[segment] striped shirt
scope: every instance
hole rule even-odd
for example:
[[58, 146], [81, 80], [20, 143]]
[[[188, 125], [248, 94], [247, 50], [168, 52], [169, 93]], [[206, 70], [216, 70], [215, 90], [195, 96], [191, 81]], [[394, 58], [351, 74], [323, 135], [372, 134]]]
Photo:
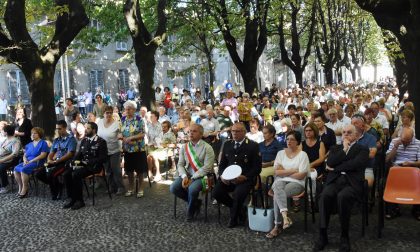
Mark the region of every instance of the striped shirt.
[[[420, 156], [420, 141], [413, 137], [413, 139], [409, 145], [407, 146], [403, 146], [405, 145], [401, 144], [398, 146], [397, 153], [394, 160], [393, 161], [394, 164], [400, 164], [406, 161], [411, 162], [417, 161]], [[395, 142], [400, 140], [400, 138], [395, 138], [391, 142], [386, 154], [388, 155], [392, 150], [394, 147]]]

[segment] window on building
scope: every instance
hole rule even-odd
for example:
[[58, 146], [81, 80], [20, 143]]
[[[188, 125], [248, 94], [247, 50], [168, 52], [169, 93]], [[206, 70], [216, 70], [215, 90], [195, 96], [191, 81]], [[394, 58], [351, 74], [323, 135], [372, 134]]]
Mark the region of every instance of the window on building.
[[191, 85], [192, 80], [192, 76], [191, 73], [187, 73], [189, 74], [184, 75], [184, 88], [189, 89]]
[[129, 88], [129, 74], [127, 69], [119, 69], [118, 72], [118, 78], [119, 90], [123, 90], [127, 91]]
[[[61, 98], [63, 91], [62, 93], [63, 88], [62, 84], [61, 71], [59, 70], [60, 71], [56, 71], [55, 75], [54, 88], [54, 92], [60, 96]], [[74, 90], [75, 89], [74, 70], [70, 69], [69, 72], [69, 88], [70, 90]], [[64, 83], [67, 85], [66, 73], [64, 73]], [[67, 91], [67, 86], [63, 87], [65, 88], [66, 95], [68, 96]]]
[[128, 43], [124, 41], [117, 41], [116, 44], [116, 50], [119, 51], [128, 51]]
[[13, 105], [17, 103], [17, 97], [20, 95], [24, 104], [30, 104], [30, 98], [28, 84], [21, 70], [12, 70], [7, 73], [7, 77], [9, 94], [9, 103]]
[[101, 88], [102, 91], [104, 91], [104, 74], [103, 70], [91, 70], [89, 74], [89, 85], [92, 92], [95, 92], [98, 87]]
[[172, 34], [168, 36], [167, 41], [167, 42], [171, 43], [176, 42], [177, 38], [176, 35]]

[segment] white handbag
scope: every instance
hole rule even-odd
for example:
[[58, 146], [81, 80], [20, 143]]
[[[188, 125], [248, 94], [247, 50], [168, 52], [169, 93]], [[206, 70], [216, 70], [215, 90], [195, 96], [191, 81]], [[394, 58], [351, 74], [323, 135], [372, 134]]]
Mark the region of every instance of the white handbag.
[[[253, 193], [253, 206], [248, 206], [248, 212], [249, 228], [254, 231], [264, 232], [268, 232], [272, 230], [274, 226], [274, 212], [273, 208], [269, 208], [268, 203], [268, 195], [263, 195], [262, 188]], [[261, 208], [257, 208], [257, 199], [260, 195], [261, 203]]]

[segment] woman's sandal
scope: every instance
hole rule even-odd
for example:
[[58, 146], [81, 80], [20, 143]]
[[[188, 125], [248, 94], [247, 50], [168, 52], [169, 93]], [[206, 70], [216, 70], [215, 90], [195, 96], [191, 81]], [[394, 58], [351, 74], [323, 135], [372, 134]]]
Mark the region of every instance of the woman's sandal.
[[[274, 229], [270, 231], [270, 232], [266, 234], [266, 238], [271, 239], [275, 238], [276, 237], [281, 233], [281, 229], [277, 228]], [[277, 231], [274, 231], [275, 230]]]
[[288, 217], [287, 216], [286, 220], [283, 221], [284, 225], [283, 223], [283, 230], [290, 228], [293, 224], [292, 220]]

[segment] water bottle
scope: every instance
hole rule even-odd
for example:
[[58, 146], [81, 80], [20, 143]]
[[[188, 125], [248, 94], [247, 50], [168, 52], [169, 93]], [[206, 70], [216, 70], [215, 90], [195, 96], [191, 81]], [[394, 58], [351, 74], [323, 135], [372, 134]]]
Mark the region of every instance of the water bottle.
[[208, 190], [209, 188], [208, 181], [208, 177], [207, 176], [203, 176], [205, 177], [203, 178], [205, 182], [205, 189]]
[[80, 162], [79, 160], [75, 160], [74, 162], [73, 169], [74, 170], [78, 169], [79, 168], [78, 164], [79, 166]]
[[46, 173], [49, 173], [50, 168], [49, 170], [48, 165], [48, 163], [44, 163], [44, 168], [45, 166]]

